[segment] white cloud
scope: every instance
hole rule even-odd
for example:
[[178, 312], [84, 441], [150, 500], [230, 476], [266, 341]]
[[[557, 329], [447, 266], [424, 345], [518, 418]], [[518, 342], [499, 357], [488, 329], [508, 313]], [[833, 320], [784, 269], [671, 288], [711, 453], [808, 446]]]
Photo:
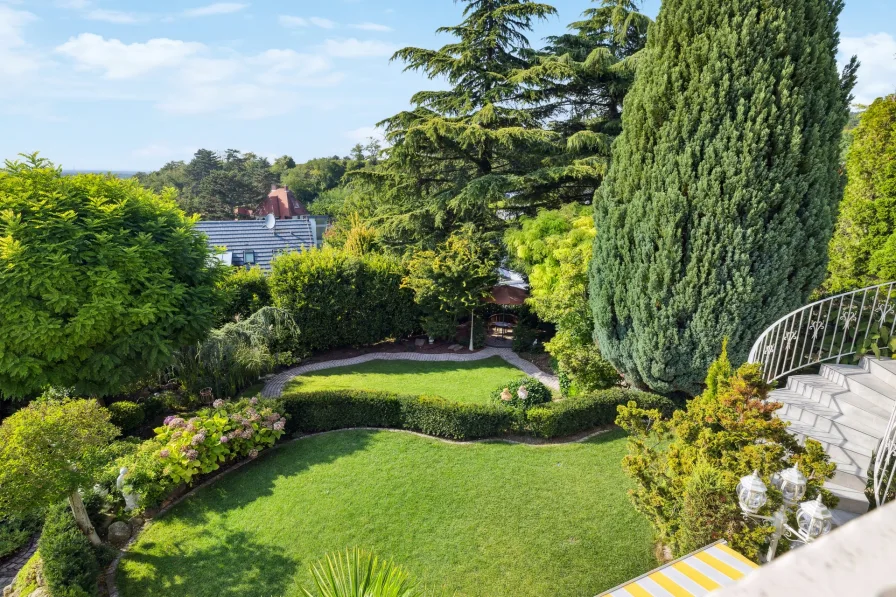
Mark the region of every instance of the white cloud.
[[57, 52], [68, 56], [74, 60], [78, 69], [85, 70], [101, 70], [108, 79], [124, 79], [137, 77], [153, 70], [180, 65], [189, 57], [205, 50], [204, 44], [163, 38], [151, 39], [145, 43], [126, 44], [116, 39], [106, 39], [98, 35], [85, 33], [73, 38], [56, 48]]
[[89, 20], [100, 21], [119, 24], [133, 24], [138, 22], [143, 19], [132, 13], [109, 10], [96, 9], [86, 13], [84, 17]]
[[223, 2], [225, 3], [217, 3], [187, 10], [183, 14], [188, 17], [198, 17], [236, 13], [246, 8], [250, 5], [243, 3]]
[[393, 45], [385, 42], [374, 40], [365, 40], [363, 41], [353, 38], [339, 40], [331, 39], [327, 39], [323, 45], [324, 51], [329, 55], [334, 57], [347, 58], [389, 56], [393, 54], [397, 48]]
[[0, 4], [0, 78], [18, 76], [37, 69], [40, 61], [37, 56], [30, 51], [25, 41], [24, 30], [28, 24], [37, 20], [35, 15], [27, 11], [17, 10], [5, 5]]
[[281, 26], [289, 28], [303, 27], [307, 27], [309, 23], [306, 18], [301, 17], [286, 15], [279, 15], [278, 20]]
[[336, 27], [337, 23], [331, 20], [325, 18], [317, 17], [310, 17], [308, 20], [314, 25], [321, 28], [328, 29], [332, 29]]
[[92, 4], [91, 0], [57, 0], [56, 5], [61, 8], [76, 10], [83, 10], [87, 8]]
[[374, 23], [368, 22], [362, 23], [349, 25], [350, 28], [361, 30], [383, 32], [390, 32], [394, 30], [390, 27], [385, 25]]
[[869, 104], [879, 97], [896, 92], [896, 40], [892, 35], [885, 33], [867, 34], [862, 37], [842, 37], [840, 44], [840, 61], [843, 65], [851, 56], [856, 55], [861, 63], [858, 73], [858, 79], [854, 94], [856, 103]]

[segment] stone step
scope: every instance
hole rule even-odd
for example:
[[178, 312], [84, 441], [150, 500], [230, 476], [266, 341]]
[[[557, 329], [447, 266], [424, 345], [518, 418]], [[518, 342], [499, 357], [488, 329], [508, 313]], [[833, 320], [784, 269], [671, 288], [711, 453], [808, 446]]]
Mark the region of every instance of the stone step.
[[826, 364], [821, 366], [820, 375], [830, 381], [871, 402], [890, 413], [896, 403], [896, 387], [892, 386], [880, 378], [857, 365], [836, 365]]
[[883, 408], [865, 398], [853, 393], [834, 383], [817, 375], [798, 375], [789, 377], [787, 388], [788, 391], [805, 397], [821, 405], [843, 413], [851, 419], [870, 428], [875, 428], [880, 425], [881, 420], [888, 421], [891, 413], [890, 409]]
[[770, 398], [784, 405], [775, 413], [779, 418], [812, 426], [822, 433], [836, 435], [871, 450], [876, 450], [887, 423], [883, 418], [873, 416], [863, 417], [851, 416], [840, 411], [836, 406], [824, 406], [802, 395], [784, 391], [770, 393]]
[[840, 499], [836, 509], [857, 514], [862, 514], [868, 511], [869, 507], [869, 502], [863, 491], [859, 491], [837, 485], [829, 481], [825, 483], [825, 488]]
[[867, 472], [862, 474], [854, 474], [838, 469], [831, 480], [832, 483], [858, 491], [864, 491], [867, 485]]
[[860, 364], [866, 371], [877, 377], [886, 383], [896, 388], [896, 360], [890, 359], [863, 358]]
[[839, 470], [855, 475], [866, 475], [871, 461], [871, 452], [867, 450], [862, 450], [855, 446], [846, 445], [842, 446], [835, 442], [830, 442], [820, 434], [816, 433], [813, 427], [794, 422], [787, 430], [803, 444], [806, 438], [811, 438], [819, 442], [830, 457], [831, 461], [836, 463]]
[[862, 515], [859, 513], [849, 512], [839, 509], [835, 509], [830, 512], [832, 513], [833, 525], [835, 527], [839, 527]]

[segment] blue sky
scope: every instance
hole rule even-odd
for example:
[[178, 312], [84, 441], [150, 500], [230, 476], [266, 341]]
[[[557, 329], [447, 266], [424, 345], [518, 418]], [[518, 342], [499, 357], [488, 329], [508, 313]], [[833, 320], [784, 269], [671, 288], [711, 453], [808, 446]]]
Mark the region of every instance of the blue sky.
[[[411, 93], [435, 85], [387, 60], [394, 50], [405, 45], [437, 47], [449, 40], [434, 34], [436, 27], [459, 23], [461, 6], [449, 0], [331, 0], [305, 1], [243, 0], [216, 3], [200, 0], [0, 0], [0, 159], [35, 150], [68, 169], [152, 170], [173, 159], [187, 159], [198, 148], [249, 150], [272, 158], [287, 153], [300, 161], [321, 155], [346, 154], [354, 143], [374, 134], [374, 123], [406, 107]], [[841, 23], [843, 54], [858, 54], [862, 62], [856, 101], [865, 102], [896, 89], [896, 2], [889, 0], [847, 0]], [[539, 25], [529, 38], [535, 46], [545, 36], [559, 32], [592, 3], [587, 0], [554, 0], [559, 16]], [[645, 0], [643, 11], [655, 17], [660, 0]]]

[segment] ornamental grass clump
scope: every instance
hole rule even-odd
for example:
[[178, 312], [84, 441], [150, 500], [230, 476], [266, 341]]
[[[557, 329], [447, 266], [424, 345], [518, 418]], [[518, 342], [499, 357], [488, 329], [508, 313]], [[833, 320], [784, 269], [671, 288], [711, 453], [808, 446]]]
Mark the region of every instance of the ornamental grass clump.
[[214, 401], [213, 407], [201, 410], [193, 417], [186, 419], [176, 416], [167, 417], [163, 425], [156, 429], [156, 440], [161, 446], [157, 456], [165, 462], [163, 474], [176, 483], [189, 483], [196, 475], [209, 473], [219, 468], [222, 463], [242, 457], [256, 457], [260, 450], [273, 445], [284, 433], [285, 418], [268, 406], [259, 403], [257, 397], [230, 405], [221, 400]]
[[407, 572], [390, 560], [382, 560], [372, 553], [355, 548], [347, 550], [343, 553], [329, 554], [311, 567], [315, 588], [314, 593], [302, 587], [302, 594], [306, 597], [422, 597], [425, 593], [418, 583], [411, 580]]

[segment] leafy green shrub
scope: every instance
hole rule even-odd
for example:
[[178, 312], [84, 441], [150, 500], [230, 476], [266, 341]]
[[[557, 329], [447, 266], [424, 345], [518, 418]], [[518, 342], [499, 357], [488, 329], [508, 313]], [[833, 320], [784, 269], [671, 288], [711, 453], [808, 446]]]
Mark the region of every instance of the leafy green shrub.
[[42, 520], [41, 515], [36, 512], [32, 512], [26, 514], [10, 516], [0, 520], [0, 559], [15, 552], [25, 546], [33, 535], [40, 529]]
[[97, 582], [100, 569], [94, 550], [86, 536], [82, 533], [76, 524], [71, 512], [64, 502], [48, 508], [42, 533], [38, 543], [38, 548], [43, 560], [43, 574], [51, 594], [55, 597], [73, 597], [92, 596], [97, 594]]
[[496, 405], [463, 404], [437, 397], [419, 396], [404, 396], [390, 393], [359, 390], [333, 390], [317, 392], [291, 392], [283, 395], [279, 400], [280, 409], [288, 416], [287, 432], [315, 432], [354, 427], [368, 427], [406, 429], [440, 437], [455, 439], [474, 439], [502, 435], [511, 429], [515, 415], [511, 409]]
[[371, 553], [356, 548], [348, 550], [344, 553], [327, 554], [326, 559], [319, 561], [311, 567], [315, 588], [313, 593], [302, 587], [302, 592], [305, 597], [422, 597], [424, 592], [417, 583], [411, 581], [407, 573], [391, 561], [381, 560]]
[[283, 255], [273, 259], [270, 283], [275, 305], [290, 312], [302, 333], [295, 341], [295, 347], [301, 354], [343, 346], [358, 346], [372, 344], [386, 339], [403, 337], [414, 331], [418, 325], [418, 315], [412, 291], [401, 287], [403, 269], [398, 261], [376, 254], [357, 256], [341, 249], [327, 248]]
[[224, 297], [224, 303], [220, 312], [219, 325], [247, 318], [263, 307], [272, 305], [272, 301], [269, 281], [259, 266], [255, 266], [250, 269], [235, 267], [226, 269], [226, 273], [218, 283], [218, 287]]
[[177, 207], [173, 188], [157, 194], [142, 187], [138, 181], [96, 174], [67, 175], [47, 161], [32, 155], [25, 162], [8, 162], [0, 170], [0, 233], [3, 242], [0, 260], [0, 346], [0, 392], [4, 397], [25, 396], [49, 386], [74, 387], [80, 395], [109, 395], [167, 365], [173, 350], [203, 338], [214, 322], [219, 306], [215, 284], [219, 273], [204, 239], [193, 232], [193, 222]]
[[133, 450], [121, 456], [115, 461], [114, 465], [109, 467], [101, 483], [111, 494], [116, 496], [121, 495], [115, 484], [121, 468], [125, 466], [128, 470], [124, 479], [123, 490], [138, 495], [138, 511], [159, 507], [175, 485], [171, 478], [165, 474], [166, 463], [159, 456], [163, 444], [154, 439], [134, 445]]
[[277, 352], [283, 347], [291, 343], [298, 335], [298, 331], [289, 313], [284, 310], [271, 307], [264, 307], [246, 319], [228, 324], [212, 331], [204, 341], [181, 350], [176, 354], [172, 372], [189, 391], [196, 394], [208, 386], [216, 397], [231, 397], [281, 364], [287, 364], [293, 360], [291, 352]]
[[110, 422], [118, 427], [126, 434], [131, 432], [139, 428], [145, 420], [145, 412], [143, 407], [139, 404], [128, 401], [119, 401], [111, 404], [107, 407], [110, 413]]
[[[542, 383], [536, 379], [531, 377], [520, 377], [500, 386], [493, 391], [491, 396], [493, 401], [510, 407], [526, 409], [552, 401], [552, 396], [551, 391]], [[522, 400], [519, 395], [519, 389], [524, 386], [528, 394], [525, 400]], [[506, 389], [510, 396], [509, 400], [505, 400], [503, 394]]]
[[286, 420], [268, 405], [262, 403], [256, 398], [232, 404], [228, 404], [221, 400], [216, 400], [213, 408], [200, 410], [196, 415], [188, 420], [174, 416], [166, 418], [164, 425], [156, 429], [156, 441], [161, 447], [157, 456], [165, 462], [163, 473], [175, 483], [189, 483], [196, 475], [208, 473], [218, 469], [221, 463], [247, 456], [254, 458], [260, 450], [273, 445], [283, 434]]
[[660, 410], [664, 416], [671, 416], [675, 405], [667, 398], [654, 394], [618, 388], [613, 388], [581, 396], [530, 408], [526, 413], [526, 422], [528, 430], [534, 435], [545, 438], [562, 437], [604, 425], [613, 424], [617, 416], [617, 406], [627, 404], [631, 401], [636, 402], [640, 408]]

